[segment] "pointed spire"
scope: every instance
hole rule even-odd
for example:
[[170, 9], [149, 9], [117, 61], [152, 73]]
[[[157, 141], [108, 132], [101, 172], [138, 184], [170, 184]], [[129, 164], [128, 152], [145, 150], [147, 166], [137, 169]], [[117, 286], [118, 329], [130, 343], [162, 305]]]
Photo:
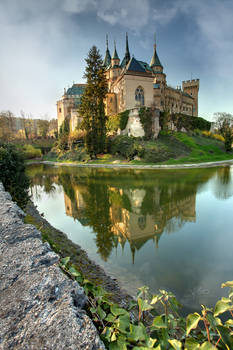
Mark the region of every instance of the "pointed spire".
[[119, 60], [119, 59], [116, 48], [116, 43], [114, 39], [114, 51], [112, 57], [112, 59], [117, 60], [115, 59]]
[[156, 47], [156, 33], [154, 33], [154, 50], [152, 58], [150, 63], [150, 67], [158, 66], [162, 67], [162, 65], [157, 54]]
[[126, 33], [126, 48], [125, 55], [123, 59], [121, 64], [121, 68], [123, 68], [127, 65], [130, 60], [131, 57], [130, 56], [129, 48], [128, 43], [128, 33]]
[[106, 68], [110, 66], [111, 62], [111, 57], [108, 47], [108, 36], [106, 33], [106, 52], [103, 64]]

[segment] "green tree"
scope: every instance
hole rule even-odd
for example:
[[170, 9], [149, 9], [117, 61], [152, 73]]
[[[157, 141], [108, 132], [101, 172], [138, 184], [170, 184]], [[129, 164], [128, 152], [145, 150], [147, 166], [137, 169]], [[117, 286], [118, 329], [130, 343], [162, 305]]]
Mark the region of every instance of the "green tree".
[[224, 137], [225, 141], [225, 148], [226, 152], [231, 151], [232, 147], [233, 137], [233, 115], [223, 112], [219, 112], [214, 114], [215, 119], [215, 123], [216, 127], [220, 134]]
[[87, 65], [85, 71], [84, 78], [86, 78], [87, 84], [82, 99], [81, 104], [79, 108], [79, 114], [83, 117], [83, 121], [81, 127], [85, 132], [85, 145], [89, 154], [91, 158], [95, 158], [98, 153], [104, 152], [106, 135], [106, 118], [104, 108], [104, 99], [106, 95], [107, 91], [107, 83], [102, 59], [98, 49], [94, 45], [90, 50], [87, 57], [86, 61]]
[[18, 152], [15, 146], [8, 143], [0, 143], [0, 180], [3, 184], [6, 191], [10, 192], [13, 200], [16, 201], [19, 206], [23, 208], [25, 207], [29, 198], [28, 192], [29, 186], [29, 180], [25, 173], [25, 169], [23, 155]]

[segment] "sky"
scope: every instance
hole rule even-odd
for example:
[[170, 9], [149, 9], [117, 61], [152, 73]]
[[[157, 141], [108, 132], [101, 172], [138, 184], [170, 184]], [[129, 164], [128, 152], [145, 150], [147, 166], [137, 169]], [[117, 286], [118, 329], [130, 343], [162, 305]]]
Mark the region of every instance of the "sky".
[[61, 98], [64, 88], [72, 86], [73, 82], [82, 83], [85, 66], [85, 59], [91, 47], [95, 44], [104, 58], [106, 48], [105, 39], [108, 33], [110, 54], [113, 52], [113, 44], [115, 39], [119, 58], [123, 58], [125, 50], [125, 33], [128, 32], [130, 53], [137, 59], [150, 62], [153, 51], [154, 35], [156, 32], [157, 52], [167, 77], [167, 83], [172, 86], [182, 85], [182, 80], [200, 78], [199, 103], [199, 116], [212, 120], [215, 112], [233, 113], [233, 0], [227, 0], [40, 0], [0, 0], [0, 41], [1, 45], [0, 62], [0, 110], [10, 110], [18, 117], [22, 111], [27, 115], [35, 117], [50, 118], [56, 117], [56, 101]]

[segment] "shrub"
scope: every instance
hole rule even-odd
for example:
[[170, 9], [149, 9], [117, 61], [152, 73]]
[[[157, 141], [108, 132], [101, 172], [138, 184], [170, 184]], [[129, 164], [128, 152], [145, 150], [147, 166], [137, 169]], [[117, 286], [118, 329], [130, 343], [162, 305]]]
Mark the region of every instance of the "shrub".
[[212, 132], [208, 131], [204, 131], [206, 130], [202, 131], [202, 135], [206, 137], [212, 138], [220, 141], [224, 142], [225, 140], [223, 136], [219, 134], [213, 134]]
[[40, 149], [36, 148], [29, 144], [27, 144], [23, 146], [23, 154], [25, 159], [41, 158], [42, 157], [42, 153]]
[[175, 114], [171, 114], [170, 119], [173, 123], [179, 132], [180, 131], [184, 128], [188, 131], [191, 131], [196, 129], [203, 130], [210, 130], [211, 124], [210, 122], [200, 117], [195, 117], [187, 115], [176, 113]]
[[6, 191], [10, 192], [13, 200], [17, 202], [18, 205], [23, 208], [25, 207], [29, 198], [28, 192], [29, 184], [29, 180], [25, 173], [25, 169], [23, 155], [17, 150], [15, 146], [10, 144], [0, 143], [0, 180], [3, 184]]
[[135, 138], [127, 136], [117, 136], [112, 140], [110, 148], [112, 154], [118, 154], [129, 160], [131, 160], [136, 156], [137, 156], [141, 157], [143, 153], [143, 147], [137, 142]]

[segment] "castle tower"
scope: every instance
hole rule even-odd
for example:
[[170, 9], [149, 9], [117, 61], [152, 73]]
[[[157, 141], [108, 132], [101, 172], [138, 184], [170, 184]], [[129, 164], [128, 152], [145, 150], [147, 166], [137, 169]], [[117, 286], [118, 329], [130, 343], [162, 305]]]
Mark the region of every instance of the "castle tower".
[[150, 64], [151, 69], [152, 67], [153, 72], [163, 72], [163, 67], [161, 63], [157, 54], [156, 47], [156, 39], [155, 37], [154, 44], [154, 49], [152, 58]]
[[119, 65], [120, 61], [119, 57], [118, 56], [116, 48], [116, 44], [114, 40], [114, 51], [111, 60], [110, 78], [111, 81], [115, 81], [115, 80], [120, 74], [121, 69]]
[[114, 40], [114, 50], [111, 60], [111, 65], [113, 69], [116, 65], [118, 68], [120, 61], [120, 60], [117, 53], [116, 47], [116, 43]]
[[131, 57], [130, 56], [129, 48], [128, 43], [128, 35], [126, 32], [126, 48], [125, 55], [121, 63], [121, 68], [123, 68], [127, 65], [130, 60]]
[[194, 116], [198, 116], [198, 101], [199, 83], [199, 79], [194, 79], [192, 80], [183, 81], [182, 83], [182, 86], [183, 92], [188, 94], [193, 97], [194, 101], [193, 109], [192, 114]]
[[106, 52], [103, 64], [105, 68], [106, 66], [106, 68], [109, 67], [111, 64], [111, 58], [110, 53], [108, 47], [108, 35], [106, 35]]

